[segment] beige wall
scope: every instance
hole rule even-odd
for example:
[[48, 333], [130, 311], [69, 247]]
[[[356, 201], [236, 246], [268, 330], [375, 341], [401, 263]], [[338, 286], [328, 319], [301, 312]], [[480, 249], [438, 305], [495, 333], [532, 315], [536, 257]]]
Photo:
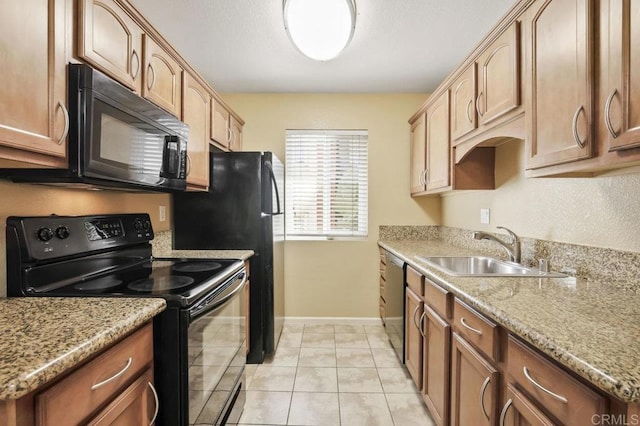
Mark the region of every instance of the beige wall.
[[[2, 226], [2, 231], [0, 235], [0, 296], [6, 296], [6, 251], [5, 230], [6, 218], [11, 215], [24, 216], [32, 215], [36, 216], [53, 214], [62, 215], [72, 215], [114, 213], [131, 213], [146, 212], [150, 214], [152, 219], [154, 230], [158, 231], [169, 230], [171, 221], [170, 212], [170, 199], [168, 194], [138, 193], [129, 193], [113, 191], [93, 191], [77, 189], [66, 189], [41, 185], [21, 184], [16, 184], [0, 179], [0, 222]], [[160, 205], [167, 206], [167, 220], [160, 223], [158, 214]]]
[[378, 226], [382, 224], [437, 224], [440, 220], [440, 202], [437, 197], [416, 201], [409, 197], [409, 127], [407, 120], [426, 98], [424, 94], [228, 94], [223, 97], [247, 123], [243, 133], [244, 150], [271, 150], [284, 160], [285, 154], [285, 129], [367, 129], [369, 133], [369, 233], [367, 241], [287, 241], [285, 245], [285, 315], [294, 316], [377, 317], [378, 295], [378, 253], [377, 248]]
[[[491, 191], [469, 191], [449, 194], [442, 197], [442, 209], [443, 225], [468, 229], [496, 231], [495, 227], [499, 225], [505, 226], [522, 236], [548, 240], [640, 252], [640, 196], [640, 172], [590, 178], [524, 178], [524, 141], [515, 140], [498, 147], [496, 155], [496, 189]], [[491, 225], [479, 225], [480, 208], [491, 208]]]

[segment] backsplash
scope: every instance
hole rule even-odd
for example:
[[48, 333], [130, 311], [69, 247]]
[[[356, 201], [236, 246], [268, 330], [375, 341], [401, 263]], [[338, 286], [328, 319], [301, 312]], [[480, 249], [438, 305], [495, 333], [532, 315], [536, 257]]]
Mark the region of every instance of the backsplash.
[[152, 252], [154, 256], [161, 257], [172, 251], [172, 231], [164, 231], [160, 232], [154, 232], [154, 238], [151, 242], [152, 246]]
[[[525, 238], [521, 238], [522, 265], [537, 267], [540, 259], [547, 259], [551, 270], [562, 272], [587, 280], [594, 280], [605, 281], [614, 287], [636, 291], [640, 290], [640, 253], [628, 252], [612, 249]], [[493, 241], [472, 239], [472, 230], [440, 226], [379, 226], [379, 237], [381, 241], [402, 240], [427, 240], [440, 241], [455, 246], [479, 251], [486, 255], [507, 259], [505, 250]], [[506, 239], [506, 234], [493, 233], [499, 238]]]

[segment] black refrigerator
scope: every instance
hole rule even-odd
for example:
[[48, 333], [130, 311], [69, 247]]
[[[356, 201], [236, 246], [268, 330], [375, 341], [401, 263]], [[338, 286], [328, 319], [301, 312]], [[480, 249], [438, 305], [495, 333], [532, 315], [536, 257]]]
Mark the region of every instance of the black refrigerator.
[[208, 192], [192, 192], [174, 193], [173, 198], [173, 249], [252, 249], [255, 253], [250, 262], [249, 351], [247, 358], [247, 363], [261, 363], [265, 356], [275, 352], [284, 320], [284, 165], [272, 152], [241, 152], [215, 153], [210, 154], [210, 184]]

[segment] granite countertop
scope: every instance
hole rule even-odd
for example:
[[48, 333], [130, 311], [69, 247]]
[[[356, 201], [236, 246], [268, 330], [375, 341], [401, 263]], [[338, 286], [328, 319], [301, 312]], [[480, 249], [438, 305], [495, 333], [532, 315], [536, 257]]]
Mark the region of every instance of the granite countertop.
[[89, 357], [101, 351], [133, 331], [165, 309], [166, 303], [164, 299], [154, 298], [89, 298], [27, 297], [23, 298], [0, 298], [0, 399], [16, 399], [38, 388]]
[[573, 278], [457, 277], [447, 275], [419, 260], [415, 256], [450, 256], [483, 254], [477, 251], [458, 247], [438, 241], [380, 241], [379, 245], [402, 259], [424, 275], [449, 290], [457, 297], [535, 347], [599, 388], [625, 402], [631, 403], [640, 402], [640, 295], [636, 291], [616, 288], [601, 280], [587, 280]]
[[255, 254], [252, 250], [158, 250], [154, 252], [154, 257], [164, 258], [162, 257], [181, 258], [195, 258], [228, 259], [237, 259], [246, 260]]

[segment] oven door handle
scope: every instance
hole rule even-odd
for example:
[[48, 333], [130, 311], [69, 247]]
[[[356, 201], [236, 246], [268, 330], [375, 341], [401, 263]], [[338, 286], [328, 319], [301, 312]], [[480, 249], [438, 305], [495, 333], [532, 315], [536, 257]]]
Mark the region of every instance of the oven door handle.
[[[205, 312], [212, 312], [222, 307], [227, 301], [231, 299], [240, 291], [244, 288], [247, 281], [247, 276], [246, 271], [241, 272], [242, 278], [240, 284], [229, 293], [225, 294], [222, 298], [210, 300], [198, 305], [194, 306], [192, 310], [190, 310], [189, 315], [192, 320], [201, 314]], [[238, 280], [239, 275], [234, 278], [235, 281], [239, 281]]]

